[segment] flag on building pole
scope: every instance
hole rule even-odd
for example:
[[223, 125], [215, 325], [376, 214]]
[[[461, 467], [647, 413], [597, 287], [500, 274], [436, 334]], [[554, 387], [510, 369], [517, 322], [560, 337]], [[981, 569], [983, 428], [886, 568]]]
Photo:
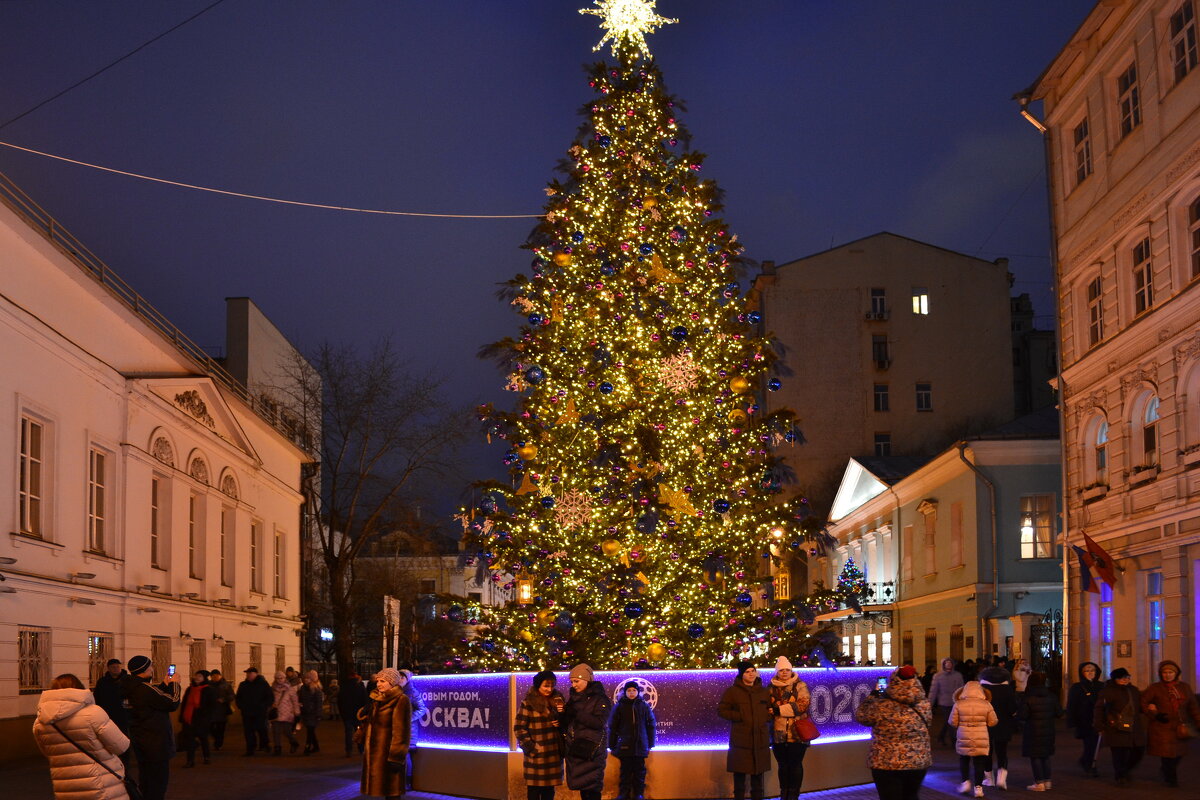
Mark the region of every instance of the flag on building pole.
[[1084, 592], [1099, 593], [1100, 590], [1096, 581], [1092, 576], [1089, 568], [1094, 562], [1092, 556], [1085, 550], [1075, 545], [1071, 545], [1079, 561], [1081, 578], [1081, 588]]
[[1105, 550], [1085, 533], [1082, 534], [1087, 552], [1091, 555], [1094, 567], [1098, 576], [1111, 587], [1115, 588], [1116, 580], [1116, 575], [1114, 571], [1114, 561]]

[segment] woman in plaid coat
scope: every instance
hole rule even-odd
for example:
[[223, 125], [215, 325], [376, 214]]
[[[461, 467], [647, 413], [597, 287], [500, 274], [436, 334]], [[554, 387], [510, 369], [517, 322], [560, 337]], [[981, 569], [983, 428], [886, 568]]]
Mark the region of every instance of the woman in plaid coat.
[[564, 705], [564, 696], [555, 689], [556, 680], [553, 672], [547, 670], [536, 674], [532, 686], [522, 702], [515, 719], [513, 728], [516, 739], [524, 754], [523, 764], [528, 800], [553, 800], [556, 786], [563, 783], [563, 759], [559, 718]]

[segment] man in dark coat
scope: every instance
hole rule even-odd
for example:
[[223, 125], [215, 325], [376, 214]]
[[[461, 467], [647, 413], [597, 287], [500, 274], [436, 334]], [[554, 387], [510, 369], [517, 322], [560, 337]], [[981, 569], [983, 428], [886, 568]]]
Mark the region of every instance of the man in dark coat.
[[229, 681], [225, 680], [220, 670], [211, 670], [209, 680], [210, 688], [215, 704], [212, 716], [211, 733], [214, 750], [218, 751], [222, 749], [228, 717], [232, 714], [235, 697], [234, 689]]
[[1075, 737], [1083, 741], [1083, 751], [1078, 762], [1087, 774], [1097, 778], [1099, 773], [1096, 767], [1099, 741], [1097, 731], [1094, 726], [1094, 713], [1098, 695], [1105, 685], [1100, 678], [1100, 668], [1096, 663], [1088, 661], [1081, 664], [1078, 669], [1078, 681], [1071, 686], [1068, 693], [1066, 714], [1068, 725], [1073, 728]]
[[1018, 703], [1011, 673], [998, 663], [980, 670], [978, 677], [979, 683], [991, 694], [991, 703], [998, 720], [997, 724], [988, 728], [990, 747], [989, 759], [992, 768], [987, 771], [983, 785], [1007, 789], [1008, 761], [1008, 746], [1016, 731]]
[[652, 709], [640, 695], [640, 687], [636, 680], [629, 680], [624, 687], [622, 697], [614, 706], [609, 725], [609, 748], [620, 762], [619, 800], [643, 800], [646, 776], [646, 759], [655, 742], [656, 720]]
[[269, 682], [258, 671], [256, 667], [251, 666], [244, 671], [245, 679], [240, 683], [235, 696], [236, 703], [241, 713], [246, 746], [245, 756], [253, 756], [257, 749], [270, 752], [267, 722], [267, 713], [274, 701], [274, 693]]
[[600, 800], [608, 754], [605, 744], [608, 738], [607, 727], [611, 712], [611, 703], [601, 683], [593, 679], [593, 671], [588, 664], [578, 664], [570, 672], [571, 691], [560, 719], [560, 724], [565, 733], [567, 782], [568, 788], [579, 791], [581, 800]]
[[122, 667], [122, 662], [118, 659], [114, 658], [107, 661], [105, 674], [101, 675], [92, 691], [97, 705], [101, 707], [124, 734], [128, 735], [129, 727], [129, 715], [125, 703], [125, 698], [122, 683], [127, 674]]
[[1055, 752], [1056, 719], [1061, 715], [1058, 701], [1046, 687], [1046, 674], [1041, 672], [1031, 672], [1028, 678], [1019, 717], [1023, 722], [1022, 745], [1022, 755], [1030, 759], [1034, 780], [1033, 785], [1026, 787], [1031, 791], [1045, 791], [1051, 789], [1050, 758]]
[[769, 747], [769, 729], [773, 722], [770, 712], [770, 693], [763, 686], [755, 665], [748, 661], [739, 662], [736, 681], [724, 692], [718, 707], [718, 715], [732, 723], [726, 769], [734, 774], [734, 800], [745, 800], [746, 775], [750, 776], [751, 800], [761, 800], [764, 796], [764, 775], [771, 765], [771, 753]]
[[[367, 690], [361, 678], [357, 673], [352, 671], [344, 680], [340, 686], [337, 700], [338, 712], [344, 727], [344, 733], [345, 757], [350, 757], [355, 747], [354, 740], [354, 734], [359, 724], [358, 713], [367, 703]], [[363, 744], [357, 744], [358, 753], [363, 753]]]
[[1130, 672], [1124, 668], [1117, 668], [1111, 672], [1110, 679], [1098, 695], [1094, 713], [1094, 726], [1111, 749], [1116, 783], [1119, 787], [1131, 784], [1130, 774], [1143, 757], [1147, 739], [1145, 716], [1142, 711], [1140, 691], [1132, 685]]
[[167, 790], [170, 760], [176, 754], [174, 733], [170, 715], [180, 707], [180, 686], [176, 676], [168, 676], [165, 684], [153, 685], [154, 667], [150, 657], [138, 655], [128, 660], [128, 673], [121, 683], [130, 706], [130, 738], [139, 766], [139, 788], [145, 800], [163, 800]]

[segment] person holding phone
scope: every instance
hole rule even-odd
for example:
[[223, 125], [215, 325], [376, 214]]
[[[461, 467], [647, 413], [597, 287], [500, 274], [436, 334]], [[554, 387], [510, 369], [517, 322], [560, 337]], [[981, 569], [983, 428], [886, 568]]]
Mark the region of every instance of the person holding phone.
[[168, 675], [164, 683], [154, 685], [155, 670], [152, 660], [144, 655], [136, 655], [127, 662], [128, 673], [123, 684], [130, 707], [130, 736], [139, 768], [139, 788], [145, 800], [164, 800], [169, 779], [169, 765], [176, 752], [174, 731], [170, 715], [180, 707], [181, 687], [175, 675]]
[[917, 800], [926, 772], [933, 763], [929, 729], [932, 719], [932, 711], [914, 667], [905, 664], [893, 672], [881, 692], [877, 689], [862, 701], [855, 713], [856, 721], [871, 728], [871, 742], [868, 761], [880, 800]]

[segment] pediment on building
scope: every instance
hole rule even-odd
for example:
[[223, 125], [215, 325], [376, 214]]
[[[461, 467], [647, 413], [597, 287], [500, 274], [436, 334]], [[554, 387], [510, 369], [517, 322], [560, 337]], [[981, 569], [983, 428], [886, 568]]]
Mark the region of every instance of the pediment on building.
[[888, 486], [857, 460], [851, 458], [844, 472], [830, 512], [830, 520], [835, 521], [847, 516], [870, 500], [887, 490]]
[[245, 432], [217, 387], [210, 378], [193, 377], [189, 378], [148, 378], [138, 379], [150, 392], [173, 409], [213, 435], [245, 453], [256, 461], [261, 461]]

